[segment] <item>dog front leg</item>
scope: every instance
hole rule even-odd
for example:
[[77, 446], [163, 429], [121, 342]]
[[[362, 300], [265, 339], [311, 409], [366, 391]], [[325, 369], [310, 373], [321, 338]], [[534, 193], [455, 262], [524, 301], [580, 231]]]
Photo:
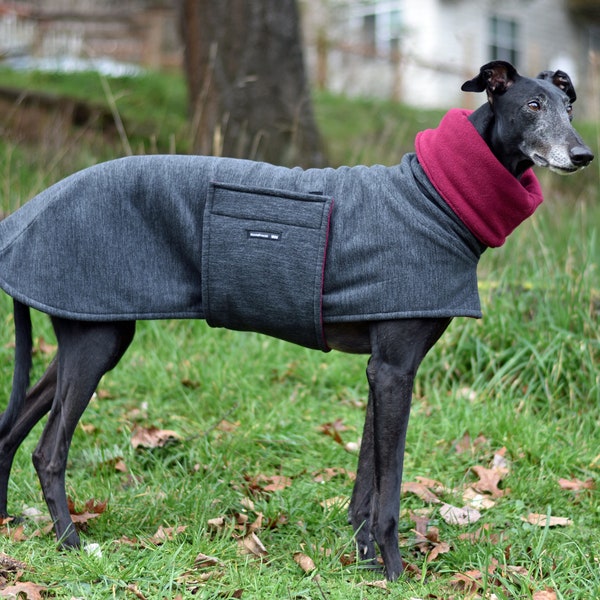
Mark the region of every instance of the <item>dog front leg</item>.
[[403, 569], [398, 542], [398, 527], [403, 461], [410, 410], [414, 375], [394, 365], [390, 365], [373, 356], [369, 363], [368, 374], [373, 400], [374, 446], [374, 487], [371, 532], [381, 552], [387, 578], [393, 581], [402, 573]]
[[367, 507], [367, 500], [358, 501], [365, 495], [369, 460], [373, 478], [370, 523], [370, 531], [380, 549], [388, 579], [395, 580], [403, 570], [398, 544], [397, 532], [400, 504], [400, 496], [406, 438], [411, 406], [413, 383], [421, 361], [449, 324], [450, 318], [433, 319], [412, 319], [374, 323], [371, 328], [371, 346], [372, 354], [367, 370], [370, 392], [367, 419], [372, 425], [365, 426], [367, 445], [361, 461], [362, 475], [357, 476], [357, 506]]
[[356, 478], [348, 511], [349, 520], [355, 532], [355, 540], [360, 561], [367, 561], [376, 566], [376, 555], [375, 546], [371, 530], [371, 518], [375, 481], [375, 474], [373, 466], [375, 462], [373, 407], [373, 393], [370, 389], [362, 440], [360, 448]]

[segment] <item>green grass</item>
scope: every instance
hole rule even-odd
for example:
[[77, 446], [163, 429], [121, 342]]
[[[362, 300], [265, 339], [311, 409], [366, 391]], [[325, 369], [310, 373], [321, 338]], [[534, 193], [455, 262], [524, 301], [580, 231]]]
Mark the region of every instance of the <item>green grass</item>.
[[[574, 492], [560, 489], [558, 479], [600, 480], [600, 337], [598, 325], [600, 307], [598, 171], [593, 166], [584, 173], [562, 179], [544, 174], [545, 204], [499, 249], [485, 252], [480, 267], [484, 320], [457, 319], [424, 361], [417, 381], [405, 463], [405, 482], [420, 476], [436, 479], [451, 490], [476, 481], [471, 466], [488, 466], [495, 452], [505, 447], [510, 470], [500, 486], [508, 491], [472, 525], [463, 528], [445, 523], [437, 507], [405, 493], [399, 531], [404, 557], [414, 569], [385, 591], [371, 585], [382, 577], [339, 559], [354, 550], [344, 508], [323, 508], [321, 501], [350, 495], [357, 457], [321, 431], [320, 425], [340, 420], [347, 429], [340, 432], [344, 443], [359, 441], [366, 397], [365, 357], [310, 351], [266, 337], [208, 328], [202, 321], [139, 322], [137, 337], [119, 367], [104, 378], [76, 433], [70, 455], [67, 489], [79, 509], [90, 499], [109, 501], [105, 513], [87, 524], [83, 539], [100, 544], [103, 556], [57, 552], [52, 534], [34, 535], [40, 526], [27, 519], [20, 542], [0, 534], [0, 550], [31, 567], [19, 577], [48, 587], [55, 598], [67, 599], [144, 598], [242, 598], [261, 599], [459, 598], [467, 596], [455, 578], [470, 571], [485, 573], [477, 593], [502, 598], [532, 598], [535, 591], [554, 589], [558, 598], [590, 599], [600, 596], [600, 506], [597, 489]], [[393, 162], [408, 149], [415, 130], [436, 123], [436, 113], [422, 114], [388, 104], [319, 96], [316, 107], [334, 162]], [[97, 154], [90, 146], [72, 146], [79, 151], [49, 165], [29, 147], [10, 139], [0, 142], [0, 167], [5, 175], [0, 206], [7, 211], [27, 199], [31, 193], [76, 165], [119, 153], [118, 144]], [[19, 513], [26, 505], [47, 513], [29, 456], [40, 433], [39, 425], [16, 457], [10, 488], [10, 508]], [[449, 550], [430, 562], [417, 550], [410, 512], [426, 508]], [[265, 517], [257, 534], [269, 554], [261, 560], [239, 554], [232, 515], [245, 512], [252, 523], [260, 511]], [[9, 298], [0, 296], [0, 396], [7, 398], [10, 387], [13, 333]], [[175, 430], [181, 441], [153, 450], [133, 449], [129, 440], [135, 425]], [[289, 476], [291, 485], [271, 493], [257, 493], [247, 480], [261, 476]], [[542, 528], [521, 521], [531, 512], [571, 518], [568, 527]], [[151, 541], [159, 526], [187, 528], [160, 546]], [[36, 313], [34, 323], [36, 339], [54, 340], [46, 318]], [[293, 559], [299, 551], [313, 558], [317, 571], [306, 575]], [[193, 568], [198, 553], [217, 557], [221, 564], [205, 569]], [[227, 516], [230, 530], [212, 532], [207, 520]], [[315, 482], [315, 474], [330, 468], [346, 470], [324, 483]], [[455, 446], [467, 433], [481, 441], [460, 454]], [[38, 351], [33, 370], [39, 375], [50, 356]], [[458, 492], [439, 492], [445, 502], [462, 506]], [[484, 525], [489, 529], [477, 542], [460, 536], [477, 531]], [[131, 103], [141, 102], [136, 82], [131, 80]], [[115, 469], [116, 458], [125, 461], [127, 474]], [[168, 102], [157, 99], [158, 121]], [[593, 142], [594, 128], [584, 126], [586, 138]]]

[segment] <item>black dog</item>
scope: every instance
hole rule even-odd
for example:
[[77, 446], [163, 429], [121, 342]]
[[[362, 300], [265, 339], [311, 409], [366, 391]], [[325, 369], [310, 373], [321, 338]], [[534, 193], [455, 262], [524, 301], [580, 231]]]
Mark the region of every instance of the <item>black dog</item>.
[[[33, 458], [58, 539], [65, 548], [81, 544], [69, 514], [65, 489], [67, 455], [74, 430], [102, 375], [116, 365], [134, 337], [135, 319], [205, 317], [210, 324], [259, 331], [311, 347], [371, 355], [368, 365], [369, 399], [356, 480], [349, 511], [361, 559], [375, 563], [377, 543], [390, 581], [403, 572], [397, 537], [404, 447], [414, 378], [421, 361], [456, 315], [479, 316], [475, 269], [482, 250], [497, 245], [543, 201], [531, 166], [535, 164], [565, 174], [587, 166], [594, 156], [570, 124], [575, 92], [568, 76], [560, 71], [543, 73], [536, 79], [521, 77], [509, 63], [496, 61], [483, 66], [478, 76], [463, 85], [463, 91], [487, 92], [488, 102], [472, 113], [451, 110], [437, 129], [418, 134], [416, 150], [395, 167], [364, 167], [301, 171], [242, 161], [193, 157], [137, 157], [96, 166], [55, 185], [0, 224], [0, 286], [14, 298], [16, 339], [13, 392], [0, 421], [0, 516], [7, 517], [7, 482], [15, 452], [35, 424], [49, 411], [49, 417]], [[30, 306], [50, 314], [59, 344], [56, 356], [39, 382], [28, 391], [32, 344]], [[367, 281], [367, 307], [361, 315], [348, 291]], [[251, 284], [273, 273], [266, 293], [252, 291]], [[236, 255], [223, 254], [238, 233], [243, 249]], [[284, 278], [299, 279], [293, 292], [279, 290]], [[268, 261], [259, 278], [253, 270], [259, 255]], [[188, 188], [205, 200], [184, 204]], [[262, 214], [260, 218], [230, 212], [249, 211], [251, 205]], [[197, 269], [193, 252], [209, 258]], [[298, 289], [308, 289], [308, 300], [299, 299]], [[296, 238], [302, 250], [296, 252], [289, 241]], [[189, 240], [192, 219], [200, 223]], [[240, 288], [243, 300], [237, 301], [232, 292]], [[287, 251], [291, 263], [280, 262]], [[383, 262], [383, 276], [374, 267]], [[235, 221], [235, 234], [227, 227]]]

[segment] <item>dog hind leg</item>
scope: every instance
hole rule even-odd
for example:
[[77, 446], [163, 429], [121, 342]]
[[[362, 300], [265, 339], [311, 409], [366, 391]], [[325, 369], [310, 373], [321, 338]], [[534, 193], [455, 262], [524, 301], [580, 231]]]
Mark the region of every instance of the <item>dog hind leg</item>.
[[23, 409], [17, 417], [15, 422], [0, 440], [0, 518], [8, 518], [7, 505], [8, 483], [15, 454], [20, 445], [32, 429], [51, 408], [56, 389], [57, 361], [55, 357], [44, 374], [36, 384], [27, 394]]
[[52, 318], [58, 342], [56, 390], [48, 420], [33, 456], [33, 460], [54, 526], [57, 538], [63, 547], [78, 547], [80, 542], [69, 513], [65, 487], [65, 474], [70, 443], [77, 424], [102, 376], [116, 365], [133, 339], [136, 322], [120, 322], [92, 323]]

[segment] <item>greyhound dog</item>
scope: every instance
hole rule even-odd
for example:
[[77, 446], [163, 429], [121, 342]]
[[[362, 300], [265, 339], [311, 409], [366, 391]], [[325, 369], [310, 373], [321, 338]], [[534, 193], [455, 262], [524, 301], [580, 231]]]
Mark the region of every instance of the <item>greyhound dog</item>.
[[[522, 77], [511, 64], [498, 60], [484, 65], [477, 76], [463, 84], [462, 91], [487, 92], [487, 101], [475, 111], [451, 110], [437, 128], [419, 133], [415, 151], [395, 167], [343, 167], [339, 169], [289, 169], [248, 161], [201, 157], [131, 157], [91, 167], [49, 188], [0, 223], [0, 286], [13, 298], [16, 346], [13, 388], [7, 408], [0, 418], [0, 517], [7, 517], [7, 484], [16, 449], [45, 413], [50, 414], [32, 459], [61, 546], [78, 547], [81, 541], [69, 515], [65, 487], [67, 457], [74, 430], [102, 375], [116, 366], [133, 339], [136, 320], [154, 318], [206, 318], [211, 325], [258, 331], [309, 347], [370, 355], [367, 368], [369, 396], [356, 480], [349, 509], [360, 559], [375, 567], [378, 547], [388, 580], [396, 580], [403, 570], [397, 535], [404, 450], [414, 380], [419, 364], [455, 316], [480, 317], [475, 269], [484, 248], [502, 245], [507, 235], [539, 205], [543, 198], [532, 165], [568, 174], [588, 165], [594, 156], [570, 124], [575, 91], [567, 73], [545, 71], [536, 78]], [[28, 390], [32, 348], [31, 306], [50, 314], [58, 344], [58, 352], [39, 381]], [[245, 288], [259, 278], [254, 271], [246, 278], [244, 269], [253, 269], [259, 253], [268, 262], [260, 277], [277, 272], [260, 293]], [[367, 309], [356, 308], [347, 291], [368, 280]], [[290, 246], [291, 264], [279, 263], [287, 242], [297, 234], [300, 252]], [[244, 212], [237, 234], [228, 230], [233, 210]], [[236, 234], [244, 246], [239, 255], [226, 255]], [[387, 254], [400, 248], [381, 274], [373, 273]], [[284, 278], [293, 279], [293, 292], [278, 293]], [[189, 241], [192, 221], [198, 221], [201, 233]], [[229, 271], [250, 252], [257, 252], [237, 271]], [[259, 219], [246, 214], [252, 204], [263, 216]], [[231, 288], [242, 287], [242, 300], [236, 302]], [[197, 269], [193, 252], [209, 262]], [[293, 189], [283, 202], [279, 197], [288, 183]], [[305, 286], [309, 300], [298, 300]], [[197, 204], [183, 205], [189, 195]], [[225, 305], [235, 316], [223, 315]], [[265, 213], [273, 204], [275, 215]]]

